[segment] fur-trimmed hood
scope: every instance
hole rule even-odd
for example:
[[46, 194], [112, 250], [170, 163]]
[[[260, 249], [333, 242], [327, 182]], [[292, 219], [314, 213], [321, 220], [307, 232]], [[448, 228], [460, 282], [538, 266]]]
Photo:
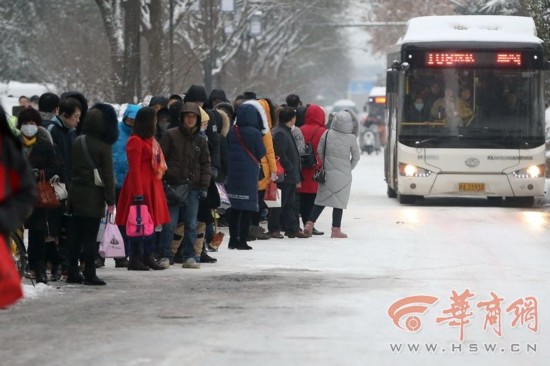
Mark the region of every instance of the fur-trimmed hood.
[[109, 145], [113, 145], [117, 141], [119, 132], [118, 129], [118, 124], [117, 115], [114, 109], [111, 105], [102, 103], [97, 103], [89, 110], [83, 124], [83, 132], [88, 135], [96, 137], [103, 141]]
[[223, 109], [219, 109], [214, 111], [218, 112], [221, 117], [221, 127], [218, 132], [224, 137], [227, 137], [230, 127], [230, 119], [226, 112]]
[[[261, 131], [263, 136], [264, 135], [266, 134], [270, 131], [271, 127], [270, 123], [270, 119], [268, 119], [268, 115], [260, 102], [256, 100], [247, 100], [240, 106], [247, 105], [251, 105], [256, 108], [261, 117], [262, 126]], [[237, 110], [237, 118], [239, 114]]]

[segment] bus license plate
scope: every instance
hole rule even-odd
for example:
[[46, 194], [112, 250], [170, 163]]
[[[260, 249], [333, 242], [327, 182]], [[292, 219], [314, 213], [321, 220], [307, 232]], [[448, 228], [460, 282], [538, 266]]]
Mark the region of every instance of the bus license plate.
[[484, 192], [485, 190], [485, 184], [483, 183], [459, 183], [459, 191], [462, 192]]

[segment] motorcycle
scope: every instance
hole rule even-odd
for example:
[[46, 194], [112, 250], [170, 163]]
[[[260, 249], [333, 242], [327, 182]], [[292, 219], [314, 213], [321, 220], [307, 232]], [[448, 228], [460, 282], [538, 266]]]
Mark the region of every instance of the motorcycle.
[[361, 152], [365, 152], [370, 155], [375, 151], [377, 155], [381, 150], [379, 138], [379, 133], [378, 128], [375, 124], [371, 124], [371, 125], [367, 127], [363, 126], [362, 131], [360, 138], [360, 144]]

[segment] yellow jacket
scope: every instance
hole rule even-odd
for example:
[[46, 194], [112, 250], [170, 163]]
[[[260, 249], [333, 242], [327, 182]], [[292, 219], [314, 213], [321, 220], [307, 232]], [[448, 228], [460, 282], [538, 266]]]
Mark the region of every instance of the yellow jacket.
[[271, 115], [269, 105], [265, 100], [262, 99], [257, 101], [252, 101], [254, 105], [258, 108], [258, 104], [263, 111], [259, 111], [264, 123], [264, 131], [268, 131], [263, 135], [263, 141], [266, 151], [266, 156], [261, 159], [261, 168], [263, 172], [264, 178], [258, 182], [258, 190], [265, 190], [270, 180], [271, 172], [277, 172], [276, 159], [273, 144], [272, 135], [270, 131], [273, 123], [271, 119]]

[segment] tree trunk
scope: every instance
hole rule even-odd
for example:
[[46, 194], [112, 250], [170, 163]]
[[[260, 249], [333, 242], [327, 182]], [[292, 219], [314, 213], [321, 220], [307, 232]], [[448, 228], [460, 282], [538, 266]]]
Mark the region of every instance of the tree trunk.
[[164, 93], [163, 89], [165, 73], [163, 49], [164, 32], [163, 31], [163, 17], [164, 9], [162, 0], [151, 0], [150, 7], [150, 19], [151, 29], [147, 34], [147, 38], [149, 49], [149, 91], [154, 95], [159, 95]]
[[121, 27], [120, 20], [116, 18], [119, 13], [120, 8], [117, 6], [121, 5], [115, 1], [110, 2], [109, 0], [96, 0], [96, 4], [97, 4], [101, 14], [106, 32], [106, 35], [109, 43], [110, 53], [113, 71], [112, 79], [113, 81], [115, 102], [121, 103], [125, 101], [125, 95], [126, 85], [124, 77], [124, 45], [118, 37], [118, 31]]
[[124, 77], [126, 88], [124, 92], [124, 102], [135, 103], [135, 99], [141, 98], [141, 83], [140, 60], [140, 27], [141, 15], [140, 2], [136, 1], [126, 1], [124, 4], [124, 42], [125, 46], [124, 59]]

